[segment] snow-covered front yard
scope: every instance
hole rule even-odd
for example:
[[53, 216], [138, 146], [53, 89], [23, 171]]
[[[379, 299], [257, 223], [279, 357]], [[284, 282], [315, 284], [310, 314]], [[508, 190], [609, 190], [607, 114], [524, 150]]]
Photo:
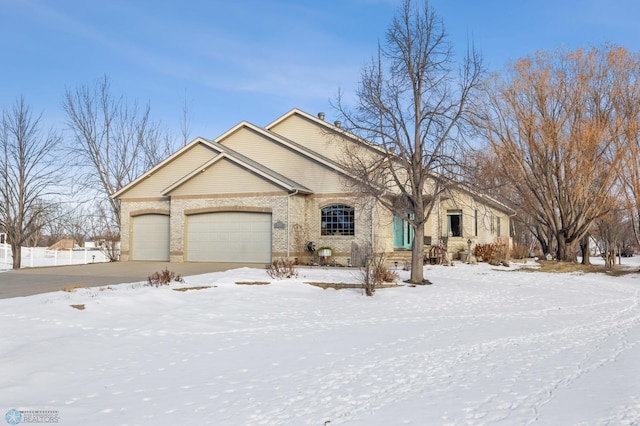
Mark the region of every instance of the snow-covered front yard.
[[[423, 425], [529, 425], [639, 425], [640, 417], [640, 274], [612, 277], [601, 274], [521, 272], [516, 268], [458, 264], [452, 267], [427, 266], [424, 273], [434, 285], [381, 289], [372, 297], [365, 297], [359, 289], [320, 289], [303, 282], [357, 282], [353, 270], [299, 269], [299, 279], [272, 281], [263, 270], [247, 268], [186, 278], [186, 283], [158, 288], [129, 284], [0, 300], [0, 411], [17, 416], [14, 410], [55, 412], [60, 425]], [[236, 284], [251, 281], [271, 282], [267, 285]], [[179, 292], [178, 287], [209, 287]]]

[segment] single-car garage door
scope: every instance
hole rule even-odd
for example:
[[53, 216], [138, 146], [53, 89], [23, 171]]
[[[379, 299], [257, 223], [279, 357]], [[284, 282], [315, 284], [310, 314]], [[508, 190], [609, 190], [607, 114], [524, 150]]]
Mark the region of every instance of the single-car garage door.
[[169, 228], [170, 218], [168, 215], [154, 214], [144, 214], [146, 215], [135, 216], [131, 218], [132, 224], [131, 230], [132, 234], [131, 239], [131, 260], [158, 261], [169, 261]]
[[187, 216], [187, 260], [197, 262], [231, 262], [254, 263], [271, 263], [271, 213], [243, 212], [217, 212], [201, 214]]

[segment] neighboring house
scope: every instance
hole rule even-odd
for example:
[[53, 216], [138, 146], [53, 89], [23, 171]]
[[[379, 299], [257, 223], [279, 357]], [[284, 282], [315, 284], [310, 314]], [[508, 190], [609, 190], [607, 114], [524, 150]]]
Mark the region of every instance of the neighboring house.
[[[328, 246], [332, 248], [332, 260], [341, 264], [349, 263], [356, 251], [373, 243], [376, 251], [385, 251], [391, 256], [402, 252], [409, 258], [413, 234], [407, 223], [376, 204], [363, 202], [364, 197], [349, 190], [344, 171], [339, 162], [340, 150], [338, 144], [365, 143], [341, 129], [337, 121], [333, 126], [322, 119], [294, 109], [263, 128], [243, 121], [213, 141], [197, 138], [112, 196], [121, 201], [121, 260], [153, 260], [177, 262], [236, 262], [265, 264], [279, 258], [298, 258], [301, 263], [310, 262], [312, 254], [307, 248], [310, 241], [318, 248]], [[458, 187], [451, 196], [439, 198], [425, 229], [425, 246], [445, 240], [450, 254], [465, 249], [469, 239], [473, 244], [494, 242], [498, 238], [508, 239], [512, 210], [492, 199]]]

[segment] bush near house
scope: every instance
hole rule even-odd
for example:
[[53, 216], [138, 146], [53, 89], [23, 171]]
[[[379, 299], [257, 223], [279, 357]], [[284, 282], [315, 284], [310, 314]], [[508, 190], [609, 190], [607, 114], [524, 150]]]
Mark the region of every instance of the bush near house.
[[508, 243], [498, 240], [488, 244], [477, 244], [474, 248], [473, 254], [479, 262], [480, 261], [487, 262], [492, 265], [507, 264], [509, 253]]

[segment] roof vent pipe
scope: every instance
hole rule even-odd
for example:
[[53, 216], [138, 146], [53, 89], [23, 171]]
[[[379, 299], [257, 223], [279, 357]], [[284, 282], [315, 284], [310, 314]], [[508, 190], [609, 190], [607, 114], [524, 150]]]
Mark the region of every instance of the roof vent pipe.
[[325, 113], [323, 112], [319, 112], [317, 115], [320, 120], [324, 120], [325, 118]]
[[341, 128], [341, 121], [337, 120], [334, 123], [335, 127], [340, 128]]

